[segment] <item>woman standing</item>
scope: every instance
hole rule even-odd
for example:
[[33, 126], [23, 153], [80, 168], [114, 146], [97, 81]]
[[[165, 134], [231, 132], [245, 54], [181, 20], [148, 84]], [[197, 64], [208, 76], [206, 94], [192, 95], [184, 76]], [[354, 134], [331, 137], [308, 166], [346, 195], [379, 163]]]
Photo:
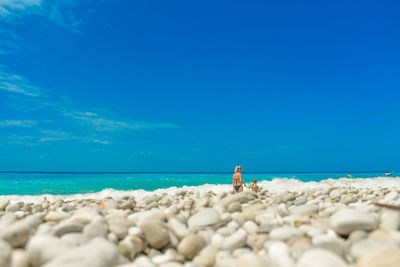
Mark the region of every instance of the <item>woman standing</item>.
[[233, 191], [237, 193], [242, 192], [243, 190], [243, 186], [247, 187], [247, 185], [243, 182], [241, 173], [243, 169], [241, 166], [236, 166], [234, 175], [233, 176]]

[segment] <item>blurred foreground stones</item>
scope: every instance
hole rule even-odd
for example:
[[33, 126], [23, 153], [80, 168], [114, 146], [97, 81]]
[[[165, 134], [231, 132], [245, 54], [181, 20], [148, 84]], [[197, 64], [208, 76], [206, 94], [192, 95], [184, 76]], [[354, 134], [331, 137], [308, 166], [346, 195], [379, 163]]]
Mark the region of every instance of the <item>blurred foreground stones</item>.
[[[101, 200], [93, 199], [81, 199], [69, 201], [58, 200], [51, 202], [44, 200], [40, 203], [15, 202], [4, 199], [0, 201], [0, 267], [107, 267], [111, 266], [128, 267], [229, 267], [233, 266], [258, 267], [344, 267], [348, 266], [363, 267], [400, 267], [400, 213], [396, 206], [400, 206], [399, 189], [364, 188], [360, 189], [349, 186], [282, 193], [271, 193], [267, 191], [256, 193], [249, 191], [241, 193], [181, 190], [175, 193], [151, 194], [138, 200], [129, 195], [119, 199], [105, 198]], [[378, 202], [392, 205], [392, 208], [374, 205]]]

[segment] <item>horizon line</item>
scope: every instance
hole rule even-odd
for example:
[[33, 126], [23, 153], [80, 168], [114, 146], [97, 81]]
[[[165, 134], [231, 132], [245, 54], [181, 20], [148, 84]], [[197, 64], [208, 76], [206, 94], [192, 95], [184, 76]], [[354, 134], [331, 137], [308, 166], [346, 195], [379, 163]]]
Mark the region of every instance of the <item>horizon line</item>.
[[[36, 174], [125, 174], [131, 173], [142, 174], [202, 174], [215, 174], [219, 173], [224, 174], [233, 173], [233, 171], [23, 171], [7, 170], [1, 171], [0, 169], [0, 173], [10, 173], [29, 174], [27, 173]], [[306, 174], [329, 173], [385, 173], [389, 171], [381, 170], [370, 170], [366, 171], [362, 170], [363, 171], [256, 171], [242, 172], [245, 173], [254, 173], [277, 174], [288, 173], [293, 174], [297, 173]], [[399, 172], [393, 170], [392, 172]]]

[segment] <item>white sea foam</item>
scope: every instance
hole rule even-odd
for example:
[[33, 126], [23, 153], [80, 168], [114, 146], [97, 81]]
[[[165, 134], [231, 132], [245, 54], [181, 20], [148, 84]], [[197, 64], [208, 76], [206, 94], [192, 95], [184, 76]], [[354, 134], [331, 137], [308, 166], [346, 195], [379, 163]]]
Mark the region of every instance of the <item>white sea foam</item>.
[[[154, 191], [138, 190], [128, 190], [126, 191], [110, 189], [105, 189], [99, 192], [82, 194], [60, 195], [42, 194], [44, 195], [4, 195], [0, 196], [0, 200], [4, 199], [8, 199], [12, 202], [22, 201], [26, 202], [37, 203], [41, 202], [45, 199], [50, 201], [54, 201], [58, 199], [62, 199], [66, 201], [78, 199], [102, 199], [106, 197], [111, 197], [117, 199], [126, 196], [133, 196], [139, 200], [149, 195], [156, 194], [168, 194], [172, 195], [181, 190], [191, 191], [195, 193], [204, 194], [211, 191], [215, 193], [232, 191], [232, 185], [230, 184], [217, 185], [211, 184], [205, 184], [200, 186], [193, 186], [173, 187], [162, 189], [158, 189]], [[274, 193], [292, 191], [301, 191], [321, 189], [331, 187], [343, 187], [366, 188], [400, 188], [400, 177], [376, 177], [372, 178], [350, 178], [328, 179], [317, 182], [313, 181], [309, 182], [305, 182], [291, 178], [277, 178], [270, 181], [259, 181], [258, 184], [267, 190]]]

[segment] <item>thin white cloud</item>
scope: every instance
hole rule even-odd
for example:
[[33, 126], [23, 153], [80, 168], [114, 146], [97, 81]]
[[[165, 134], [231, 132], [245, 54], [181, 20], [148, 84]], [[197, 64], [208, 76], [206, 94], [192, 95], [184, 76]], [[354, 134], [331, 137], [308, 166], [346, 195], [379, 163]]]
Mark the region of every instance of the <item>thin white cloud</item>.
[[41, 135], [43, 136], [39, 137], [38, 142], [45, 143], [45, 142], [64, 141], [71, 141], [76, 140], [80, 141], [84, 143], [98, 143], [103, 145], [107, 145], [111, 144], [111, 142], [107, 140], [103, 139], [99, 139], [98, 137], [86, 137], [76, 136], [66, 132], [65, 131], [43, 130]]
[[71, 10], [79, 1], [73, 0], [0, 0], [0, 20], [10, 23], [12, 23], [25, 16], [33, 16], [31, 15], [41, 16], [46, 18], [50, 21], [77, 33], [82, 32], [78, 29], [81, 22], [74, 14]]
[[60, 141], [70, 140], [74, 138], [69, 134], [63, 131], [53, 130], [43, 130], [39, 136], [38, 142]]
[[5, 121], [0, 121], [0, 127], [22, 127], [26, 128], [33, 127], [37, 125], [37, 121], [29, 120], [3, 120]]
[[76, 33], [80, 33], [82, 32], [79, 28], [80, 25], [82, 21], [77, 18], [74, 14], [74, 13], [69, 10], [65, 10], [70, 7], [75, 5], [77, 1], [71, 0], [55, 0], [52, 5], [50, 5], [47, 12], [47, 16], [50, 20], [59, 25], [67, 28]]
[[0, 29], [0, 56], [5, 55], [14, 54], [23, 50], [26, 49], [25, 44], [21, 38], [14, 33], [9, 26], [18, 22], [20, 22], [23, 17], [32, 16], [40, 16], [53, 23], [69, 30], [75, 33], [79, 33], [83, 32], [80, 28], [81, 20], [73, 13], [72, 8], [79, 3], [77, 0], [0, 0], [0, 23], [2, 23], [2, 27]]
[[24, 77], [7, 71], [5, 66], [1, 65], [0, 66], [0, 90], [7, 91], [14, 93], [20, 94], [31, 97], [37, 97], [43, 93], [41, 89], [39, 87], [32, 85], [28, 79]]
[[42, 4], [42, 0], [0, 0], [0, 15], [5, 16], [9, 16], [14, 14], [17, 12], [25, 11], [28, 9], [38, 7]]
[[78, 141], [82, 143], [91, 143], [103, 145], [109, 145], [113, 143], [105, 138], [101, 138], [97, 136], [79, 136], [73, 135], [67, 132], [58, 130], [42, 130], [42, 131], [31, 133], [31, 135], [19, 135], [13, 134], [5, 136], [0, 136], [0, 145], [17, 145], [34, 146], [43, 145], [47, 143], [57, 142], [74, 141]]
[[21, 51], [25, 46], [24, 44], [20, 44], [22, 43], [21, 38], [20, 38], [12, 31], [3, 27], [5, 28], [0, 28], [0, 37], [1, 35], [0, 42], [0, 55], [15, 54]]
[[[8, 71], [6, 67], [0, 64], [0, 90], [6, 91], [14, 95], [13, 100], [11, 105], [20, 110], [25, 110], [25, 105], [29, 109], [47, 109], [60, 114], [71, 119], [75, 122], [81, 123], [85, 123], [93, 128], [97, 131], [133, 130], [145, 130], [169, 128], [180, 128], [176, 125], [171, 123], [147, 122], [135, 121], [127, 119], [125, 120], [110, 118], [110, 116], [99, 114], [99, 112], [87, 111], [81, 111], [74, 106], [73, 101], [68, 98], [57, 95], [52, 95], [47, 91], [40, 87], [33, 84], [25, 77]], [[24, 99], [18, 99], [17, 95], [24, 96]], [[28, 105], [26, 105], [17, 102], [19, 100]]]
[[90, 125], [98, 131], [103, 131], [126, 130], [142, 130], [170, 128], [180, 128], [176, 125], [171, 123], [143, 122], [133, 121], [127, 121], [115, 120], [101, 117], [97, 114], [92, 112], [79, 112], [77, 113], [64, 113], [64, 115], [78, 121], [84, 122]]
[[91, 141], [95, 143], [99, 143], [105, 145], [111, 144], [112, 143], [106, 140], [92, 139]]
[[[104, 109], [83, 109], [79, 107], [80, 105], [69, 98], [44, 89], [32, 83], [26, 77], [11, 72], [4, 66], [0, 65], [0, 101], [7, 107], [20, 112], [30, 112], [38, 110], [45, 114], [51, 114], [55, 119], [48, 120], [48, 118], [42, 117], [38, 118], [42, 128], [47, 128], [49, 123], [57, 122], [57, 117], [63, 119], [64, 129], [74, 132], [72, 134], [62, 131], [42, 131], [34, 135], [36, 138], [27, 141], [25, 145], [30, 145], [34, 144], [38, 145], [49, 142], [64, 141], [78, 141], [84, 143], [96, 143], [102, 145], [107, 145], [112, 144], [109, 132], [126, 131], [149, 130], [176, 128], [180, 127], [172, 123], [146, 122], [138, 121], [116, 114]], [[6, 120], [0, 122], [0, 127], [23, 127], [27, 128], [36, 126], [39, 122], [31, 120]], [[11, 139], [11, 141], [19, 144], [24, 143], [24, 141]]]

